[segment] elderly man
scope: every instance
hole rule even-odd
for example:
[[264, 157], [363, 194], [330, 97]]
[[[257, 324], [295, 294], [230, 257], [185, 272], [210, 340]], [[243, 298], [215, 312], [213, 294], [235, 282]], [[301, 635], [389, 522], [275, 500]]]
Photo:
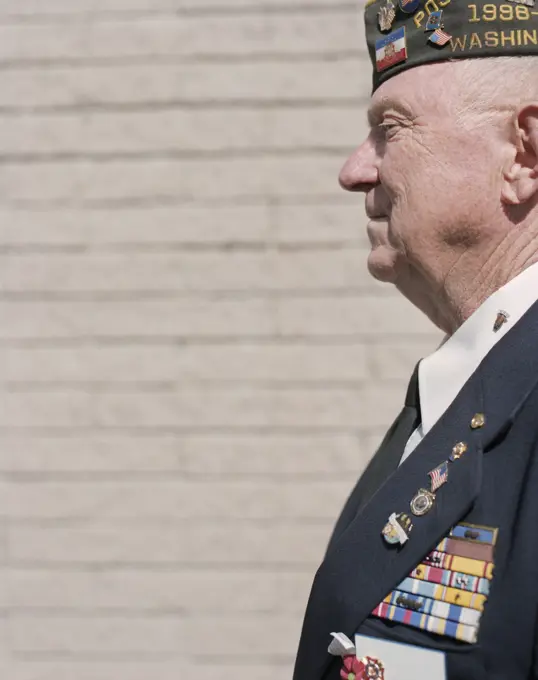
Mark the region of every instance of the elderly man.
[[[370, 133], [343, 166], [339, 181], [345, 189], [364, 193], [371, 245], [368, 266], [373, 277], [392, 284], [447, 334], [441, 348], [418, 364], [409, 386], [406, 404], [348, 500], [311, 588], [293, 680], [335, 680], [339, 678], [433, 678], [429, 660], [442, 658], [448, 680], [521, 680], [538, 677], [538, 58], [538, 5], [532, 0], [463, 3], [452, 0], [371, 0], [365, 7], [366, 36], [374, 72], [374, 90], [369, 112]], [[401, 670], [389, 672], [389, 664], [400, 657]]]

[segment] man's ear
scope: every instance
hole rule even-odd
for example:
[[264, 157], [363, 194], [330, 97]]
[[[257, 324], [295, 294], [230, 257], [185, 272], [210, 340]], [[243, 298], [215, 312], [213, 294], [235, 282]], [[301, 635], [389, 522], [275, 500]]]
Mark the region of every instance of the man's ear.
[[513, 158], [508, 165], [504, 174], [501, 194], [503, 203], [513, 205], [523, 205], [538, 195], [538, 103], [522, 106], [513, 118], [512, 133], [513, 137], [512, 141], [514, 154]]

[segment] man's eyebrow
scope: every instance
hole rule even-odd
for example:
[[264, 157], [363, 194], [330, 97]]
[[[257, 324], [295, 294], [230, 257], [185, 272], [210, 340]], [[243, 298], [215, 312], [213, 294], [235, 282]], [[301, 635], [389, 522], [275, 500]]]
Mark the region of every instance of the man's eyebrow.
[[412, 118], [412, 113], [408, 106], [405, 103], [384, 97], [384, 98], [372, 103], [368, 109], [367, 116], [370, 127], [376, 126], [383, 119], [383, 114], [389, 110], [393, 110]]

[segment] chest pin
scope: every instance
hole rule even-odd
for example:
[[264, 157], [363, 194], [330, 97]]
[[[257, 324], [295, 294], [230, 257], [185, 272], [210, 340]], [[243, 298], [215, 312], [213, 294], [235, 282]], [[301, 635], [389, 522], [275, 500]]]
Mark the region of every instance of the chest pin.
[[430, 480], [430, 490], [424, 488], [420, 488], [411, 501], [410, 508], [413, 515], [420, 517], [426, 515], [432, 508], [436, 499], [435, 492], [448, 481], [448, 462], [446, 461], [428, 473]]
[[413, 525], [409, 517], [404, 513], [392, 513], [384, 527], [382, 533], [384, 540], [391, 545], [403, 544], [406, 543], [412, 530]]

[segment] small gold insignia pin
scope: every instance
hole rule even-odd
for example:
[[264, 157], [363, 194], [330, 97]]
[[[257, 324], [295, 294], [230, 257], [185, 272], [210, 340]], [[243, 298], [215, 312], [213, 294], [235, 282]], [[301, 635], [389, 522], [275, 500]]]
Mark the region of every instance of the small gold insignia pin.
[[471, 428], [473, 429], [477, 429], [482, 428], [485, 424], [485, 415], [482, 413], [476, 413], [473, 417], [471, 421]]
[[502, 326], [508, 321], [509, 315], [508, 313], [502, 310], [500, 310], [497, 315], [496, 319], [493, 326], [493, 330], [495, 333], [499, 331]]
[[455, 461], [462, 457], [468, 448], [467, 444], [464, 442], [460, 442], [454, 446], [452, 451], [452, 455], [450, 457], [450, 461]]

